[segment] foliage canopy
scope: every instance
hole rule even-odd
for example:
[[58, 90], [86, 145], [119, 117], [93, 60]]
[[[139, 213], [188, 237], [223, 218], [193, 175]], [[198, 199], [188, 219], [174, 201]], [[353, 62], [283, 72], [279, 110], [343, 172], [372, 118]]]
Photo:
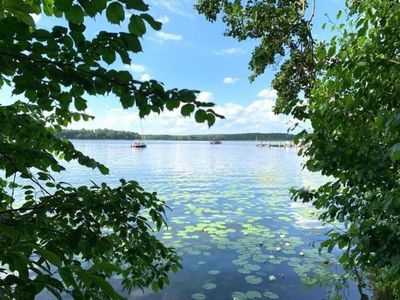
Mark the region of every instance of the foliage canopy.
[[[197, 91], [185, 89], [165, 89], [162, 83], [155, 80], [140, 82], [128, 72], [115, 69], [111, 66], [114, 62], [131, 64], [131, 54], [142, 51], [140, 39], [150, 27], [158, 31], [162, 26], [148, 12], [149, 6], [140, 0], [75, 0], [0, 0], [0, 88], [12, 91], [13, 97], [8, 105], [0, 104], [0, 298], [31, 299], [45, 289], [59, 298], [66, 293], [77, 299], [122, 299], [108, 281], [113, 276], [121, 276], [123, 289], [128, 290], [152, 286], [155, 291], [168, 282], [168, 273], [180, 267], [179, 258], [173, 249], [167, 248], [153, 236], [153, 230], [159, 230], [165, 223], [163, 202], [153, 193], [145, 192], [137, 182], [121, 179], [119, 187], [111, 187], [103, 183], [77, 187], [55, 180], [52, 174], [63, 171], [62, 161], [76, 161], [81, 165], [107, 174], [108, 170], [104, 165], [76, 150], [71, 142], [58, 137], [58, 133], [71, 122], [91, 119], [86, 113], [87, 97], [113, 94], [119, 98], [123, 109], [137, 107], [140, 116], [181, 108], [182, 115], [195, 114], [196, 122], [207, 122], [210, 127], [218, 116], [211, 108], [214, 104], [196, 101]], [[89, 39], [85, 24], [88, 18], [106, 18], [109, 23], [126, 25], [127, 9], [131, 13], [126, 30], [109, 32], [101, 30]], [[37, 28], [31, 14], [44, 14], [57, 24], [49, 30]]]
[[[400, 86], [397, 81], [400, 68], [400, 42], [398, 31], [400, 24], [400, 6], [397, 0], [374, 0], [370, 1], [348, 0], [343, 10], [338, 12], [337, 21], [327, 20], [334, 34], [330, 41], [316, 41], [312, 36], [312, 19], [319, 4], [324, 6], [323, 1], [310, 0], [246, 1], [245, 5], [239, 1], [217, 0], [199, 0], [197, 6], [198, 11], [213, 22], [220, 12], [227, 27], [226, 34], [241, 40], [254, 37], [261, 42], [254, 50], [250, 63], [251, 79], [265, 71], [266, 67], [272, 64], [277, 64], [281, 67], [272, 83], [278, 94], [275, 111], [293, 116], [300, 121], [309, 121], [313, 131], [302, 130], [297, 136], [300, 151], [307, 159], [305, 166], [312, 171], [318, 171], [330, 178], [329, 182], [316, 189], [293, 190], [293, 199], [309, 202], [322, 211], [321, 219], [325, 221], [340, 221], [344, 229], [332, 230], [322, 245], [330, 250], [336, 246], [344, 250], [340, 260], [346, 267], [354, 271], [361, 270], [374, 274], [374, 282], [381, 290], [390, 289], [400, 299], [400, 200], [399, 164], [400, 160], [400, 112], [399, 108]], [[346, 22], [341, 24], [342, 14]]]

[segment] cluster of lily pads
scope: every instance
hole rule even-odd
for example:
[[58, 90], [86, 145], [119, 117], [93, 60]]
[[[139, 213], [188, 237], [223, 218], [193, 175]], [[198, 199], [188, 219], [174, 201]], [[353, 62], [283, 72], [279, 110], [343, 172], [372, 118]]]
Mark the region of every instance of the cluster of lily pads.
[[[248, 290], [237, 291], [232, 286], [231, 299], [255, 299], [259, 298], [278, 299], [279, 297], [275, 285], [285, 285], [283, 268], [276, 268], [275, 265], [285, 264], [304, 280], [313, 274], [329, 273], [329, 264], [336, 263], [334, 256], [320, 256], [317, 251], [304, 242], [303, 238], [291, 234], [292, 229], [289, 222], [295, 222], [295, 212], [281, 211], [288, 208], [287, 203], [289, 199], [275, 196], [275, 200], [264, 200], [265, 217], [261, 210], [258, 216], [245, 217], [254, 213], [254, 208], [260, 204], [261, 200], [255, 201], [240, 199], [240, 194], [225, 192], [221, 198], [213, 195], [198, 193], [195, 198], [187, 195], [178, 201], [182, 213], [169, 218], [170, 229], [162, 233], [161, 237], [164, 242], [176, 248], [179, 254], [183, 255], [184, 262], [188, 260], [188, 256], [194, 257], [199, 256], [198, 264], [203, 265], [208, 257], [215, 255], [215, 251], [221, 250], [230, 253], [229, 257], [236, 256], [231, 262], [236, 267], [238, 274], [242, 274], [244, 284], [248, 285]], [[207, 292], [216, 289], [219, 281], [215, 277], [224, 270], [210, 269], [208, 273], [208, 280], [198, 287], [198, 291], [192, 294], [192, 299], [206, 299]], [[232, 197], [228, 202], [226, 197]], [[255, 291], [253, 287], [258, 287]]]
[[[323, 234], [324, 229], [317, 221], [317, 214], [311, 207], [303, 205], [293, 206], [288, 194], [290, 186], [286, 176], [262, 177], [258, 174], [247, 174], [241, 177], [225, 177], [218, 175], [197, 176], [195, 183], [181, 176], [167, 185], [153, 186], [172, 210], [168, 215], [169, 228], [161, 233], [160, 237], [165, 244], [175, 248], [183, 258], [183, 268], [193, 268], [190, 285], [192, 299], [215, 299], [218, 292], [230, 295], [231, 299], [278, 299], [285, 296], [286, 277], [299, 276], [299, 289], [302, 288], [300, 281], [306, 281], [314, 276], [330, 276], [332, 269], [337, 263], [334, 256], [326, 254], [320, 255], [317, 250], [310, 246], [316, 236]], [[236, 284], [229, 286], [225, 279], [229, 276], [234, 276]], [[303, 226], [305, 220], [314, 226]], [[232, 275], [232, 271], [236, 269], [237, 273]]]

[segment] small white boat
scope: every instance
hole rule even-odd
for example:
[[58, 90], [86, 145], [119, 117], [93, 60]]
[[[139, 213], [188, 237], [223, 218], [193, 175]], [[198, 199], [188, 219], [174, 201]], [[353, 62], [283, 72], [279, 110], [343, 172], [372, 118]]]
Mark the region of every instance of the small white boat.
[[214, 140], [210, 141], [210, 144], [221, 144], [221, 141], [219, 140]]
[[131, 144], [132, 149], [133, 148], [144, 148], [148, 146], [143, 142], [140, 140], [136, 140], [136, 142], [135, 140], [133, 144]]

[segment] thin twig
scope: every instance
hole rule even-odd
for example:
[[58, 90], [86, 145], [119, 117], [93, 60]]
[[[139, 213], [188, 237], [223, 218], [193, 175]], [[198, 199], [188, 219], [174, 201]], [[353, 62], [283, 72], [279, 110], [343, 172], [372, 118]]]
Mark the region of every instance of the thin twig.
[[315, 0], [312, 0], [312, 11], [309, 19], [308, 21], [310, 24], [315, 14], [315, 10], [316, 6]]
[[332, 26], [335, 26], [333, 27], [337, 30], [343, 35], [344, 33], [337, 25], [336, 23], [332, 21], [333, 20], [329, 17], [328, 13], [325, 13], [325, 15], [327, 18], [330, 24], [331, 22]]

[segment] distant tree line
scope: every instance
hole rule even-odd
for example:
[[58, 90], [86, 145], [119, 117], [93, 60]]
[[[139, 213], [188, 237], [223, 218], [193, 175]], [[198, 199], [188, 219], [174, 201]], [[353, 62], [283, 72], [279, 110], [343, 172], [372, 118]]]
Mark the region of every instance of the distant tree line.
[[90, 130], [83, 129], [79, 130], [63, 130], [59, 135], [60, 137], [68, 139], [111, 139], [128, 140], [137, 139], [141, 138], [140, 134], [134, 132], [124, 131], [119, 131], [107, 129], [98, 129]]
[[293, 140], [294, 135], [285, 133], [243, 133], [239, 134], [220, 134], [198, 135], [145, 135], [143, 138], [151, 140], [170, 140], [193, 141], [206, 141], [210, 140], [233, 141], [252, 141], [257, 140], [261, 141], [266, 140], [270, 141], [279, 140]]
[[[288, 141], [293, 140], [294, 135], [285, 133], [243, 133], [239, 134], [220, 134], [198, 135], [144, 135], [143, 138], [147, 140], [165, 140], [188, 141], [209, 141], [213, 140], [230, 141], [256, 141], [254, 140], [263, 141], [270, 141], [283, 140]], [[126, 140], [141, 139], [141, 135], [135, 132], [111, 130], [107, 129], [100, 129], [90, 130], [83, 129], [79, 130], [64, 130], [59, 134], [61, 138], [72, 139], [117, 139]]]

